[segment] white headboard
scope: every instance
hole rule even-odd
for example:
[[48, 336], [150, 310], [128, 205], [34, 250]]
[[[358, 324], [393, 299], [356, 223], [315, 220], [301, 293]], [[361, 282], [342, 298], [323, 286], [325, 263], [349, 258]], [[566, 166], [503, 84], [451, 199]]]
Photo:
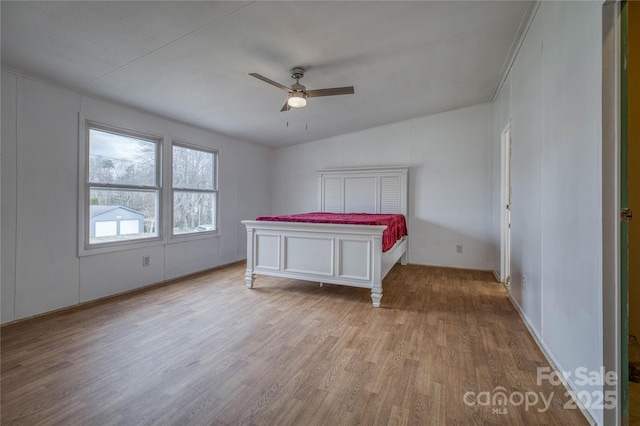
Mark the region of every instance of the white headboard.
[[340, 213], [379, 213], [408, 215], [408, 167], [374, 167], [370, 168], [351, 168], [318, 170], [318, 211]]

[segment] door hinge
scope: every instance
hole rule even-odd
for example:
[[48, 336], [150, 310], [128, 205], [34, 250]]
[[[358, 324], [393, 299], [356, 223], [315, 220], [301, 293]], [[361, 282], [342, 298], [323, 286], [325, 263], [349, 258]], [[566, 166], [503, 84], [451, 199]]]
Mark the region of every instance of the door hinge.
[[626, 222], [626, 223], [630, 222], [633, 216], [632, 215], [632, 210], [629, 208], [623, 208], [620, 215], [621, 221]]

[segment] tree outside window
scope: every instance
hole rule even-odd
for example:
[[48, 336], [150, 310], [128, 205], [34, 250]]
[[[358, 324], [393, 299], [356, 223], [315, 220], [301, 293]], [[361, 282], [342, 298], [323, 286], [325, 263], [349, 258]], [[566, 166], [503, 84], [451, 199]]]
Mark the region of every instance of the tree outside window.
[[183, 145], [174, 142], [172, 152], [172, 188], [173, 210], [173, 234], [176, 235], [200, 232], [212, 232], [217, 231], [217, 152]]

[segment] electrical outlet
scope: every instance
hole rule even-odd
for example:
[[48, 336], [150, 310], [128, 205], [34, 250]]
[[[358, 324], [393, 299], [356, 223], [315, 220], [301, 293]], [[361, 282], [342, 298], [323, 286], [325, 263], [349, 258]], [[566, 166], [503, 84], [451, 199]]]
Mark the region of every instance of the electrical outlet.
[[463, 245], [456, 245], [456, 253], [463, 253]]
[[148, 255], [144, 255], [142, 259], [142, 266], [149, 266], [150, 264], [150, 256]]
[[525, 290], [526, 290], [526, 284], [527, 284], [526, 280], [526, 276], [522, 275], [521, 281], [522, 289]]

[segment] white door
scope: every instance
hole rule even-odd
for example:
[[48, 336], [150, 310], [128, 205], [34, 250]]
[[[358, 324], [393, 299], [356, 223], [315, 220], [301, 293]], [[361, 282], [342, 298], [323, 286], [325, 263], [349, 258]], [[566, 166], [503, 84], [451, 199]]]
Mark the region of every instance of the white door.
[[121, 220], [120, 223], [120, 235], [134, 234], [138, 234], [139, 232], [139, 221], [137, 220]]
[[117, 221], [96, 221], [95, 224], [95, 237], [113, 236], [117, 235]]

